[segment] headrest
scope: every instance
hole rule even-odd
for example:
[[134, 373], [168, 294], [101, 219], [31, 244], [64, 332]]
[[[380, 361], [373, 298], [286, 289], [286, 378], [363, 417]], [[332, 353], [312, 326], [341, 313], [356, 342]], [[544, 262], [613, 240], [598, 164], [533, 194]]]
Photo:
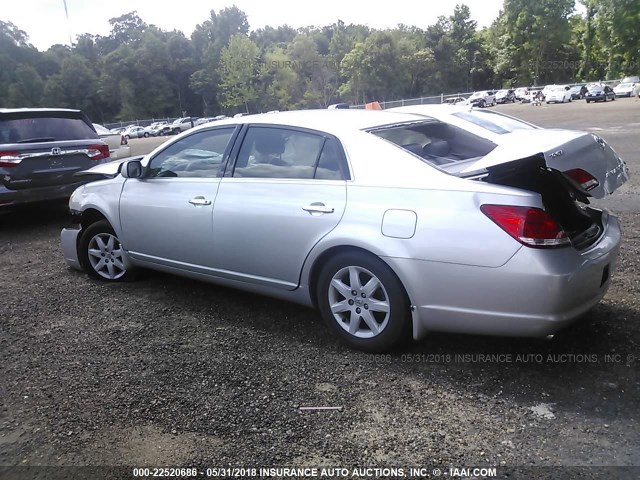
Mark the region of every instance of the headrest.
[[450, 151], [450, 147], [448, 142], [444, 140], [433, 140], [428, 144], [424, 146], [423, 153], [426, 155], [441, 157], [445, 157]]
[[260, 153], [264, 155], [281, 155], [285, 150], [285, 141], [282, 135], [273, 133], [266, 129], [261, 130], [263, 131], [257, 131], [254, 143], [255, 149]]

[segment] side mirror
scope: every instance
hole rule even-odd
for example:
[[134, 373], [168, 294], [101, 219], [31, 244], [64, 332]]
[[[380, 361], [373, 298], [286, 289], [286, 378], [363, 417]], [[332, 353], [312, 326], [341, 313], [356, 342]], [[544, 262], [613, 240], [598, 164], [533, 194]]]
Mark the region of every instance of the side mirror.
[[141, 162], [138, 160], [130, 160], [132, 161], [123, 162], [121, 166], [120, 171], [121, 175], [125, 178], [138, 178], [142, 177], [143, 173], [143, 168]]

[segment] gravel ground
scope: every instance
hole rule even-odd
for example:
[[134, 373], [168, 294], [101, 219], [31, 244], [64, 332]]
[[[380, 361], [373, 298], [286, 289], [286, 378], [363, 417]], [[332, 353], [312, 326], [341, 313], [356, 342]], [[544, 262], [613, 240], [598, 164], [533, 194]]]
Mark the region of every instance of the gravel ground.
[[[640, 104], [629, 99], [587, 106], [584, 102], [537, 107], [515, 104], [497, 108], [544, 126], [590, 130], [606, 139], [629, 164], [634, 178], [605, 205], [620, 215], [625, 235], [619, 266], [608, 295], [583, 321], [549, 340], [435, 334], [388, 355], [374, 356], [347, 349], [327, 332], [317, 312], [275, 300], [155, 273], [136, 283], [109, 285], [67, 269], [59, 249], [58, 233], [65, 220], [65, 205], [55, 204], [24, 209], [0, 218], [0, 284], [5, 288], [0, 308], [0, 465], [247, 466], [322, 466], [345, 467], [378, 466], [633, 466], [640, 466], [640, 375], [640, 186], [639, 130]], [[547, 470], [550, 476], [577, 474], [581, 478], [638, 478], [640, 470], [564, 470]], [[300, 412], [300, 406], [336, 406], [341, 411]], [[527, 478], [541, 477], [541, 471], [530, 470]]]

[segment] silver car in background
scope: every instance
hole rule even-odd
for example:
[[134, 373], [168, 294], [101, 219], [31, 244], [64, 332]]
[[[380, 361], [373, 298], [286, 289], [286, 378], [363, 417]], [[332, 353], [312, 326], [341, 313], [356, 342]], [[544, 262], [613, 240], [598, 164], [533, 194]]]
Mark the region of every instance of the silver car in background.
[[[133, 279], [137, 268], [144, 267], [259, 293], [318, 308], [329, 327], [351, 346], [370, 351], [385, 351], [409, 336], [418, 339], [431, 330], [496, 335], [543, 336], [564, 327], [595, 305], [605, 294], [615, 267], [622, 234], [616, 217], [586, 205], [589, 195], [604, 196], [628, 179], [625, 164], [603, 141], [584, 133], [561, 137], [569, 143], [548, 153], [533, 146], [506, 148], [463, 128], [421, 115], [365, 110], [321, 110], [255, 115], [219, 121], [189, 130], [142, 158], [99, 166], [86, 172], [97, 180], [76, 190], [69, 202], [75, 225], [61, 232], [64, 257], [70, 265], [106, 282]], [[554, 164], [562, 149], [572, 174]], [[544, 132], [531, 126], [529, 132]]]

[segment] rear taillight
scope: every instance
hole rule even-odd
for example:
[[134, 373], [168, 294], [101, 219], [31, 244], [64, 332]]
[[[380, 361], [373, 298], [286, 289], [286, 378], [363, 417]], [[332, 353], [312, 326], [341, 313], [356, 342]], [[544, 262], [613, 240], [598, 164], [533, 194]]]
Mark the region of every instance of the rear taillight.
[[581, 186], [585, 191], [589, 191], [596, 187], [600, 184], [597, 179], [583, 169], [578, 168], [562, 172], [569, 177]]
[[542, 248], [566, 246], [570, 244], [569, 238], [559, 225], [552, 219], [548, 213], [541, 209], [532, 207], [501, 205], [486, 205], [481, 205], [481, 211], [495, 223], [515, 239], [526, 246]]
[[109, 149], [107, 145], [93, 145], [88, 147], [88, 156], [93, 160], [100, 160], [109, 157]]
[[22, 159], [19, 155], [19, 152], [13, 151], [0, 151], [0, 167], [10, 168], [16, 166], [20, 163]]

